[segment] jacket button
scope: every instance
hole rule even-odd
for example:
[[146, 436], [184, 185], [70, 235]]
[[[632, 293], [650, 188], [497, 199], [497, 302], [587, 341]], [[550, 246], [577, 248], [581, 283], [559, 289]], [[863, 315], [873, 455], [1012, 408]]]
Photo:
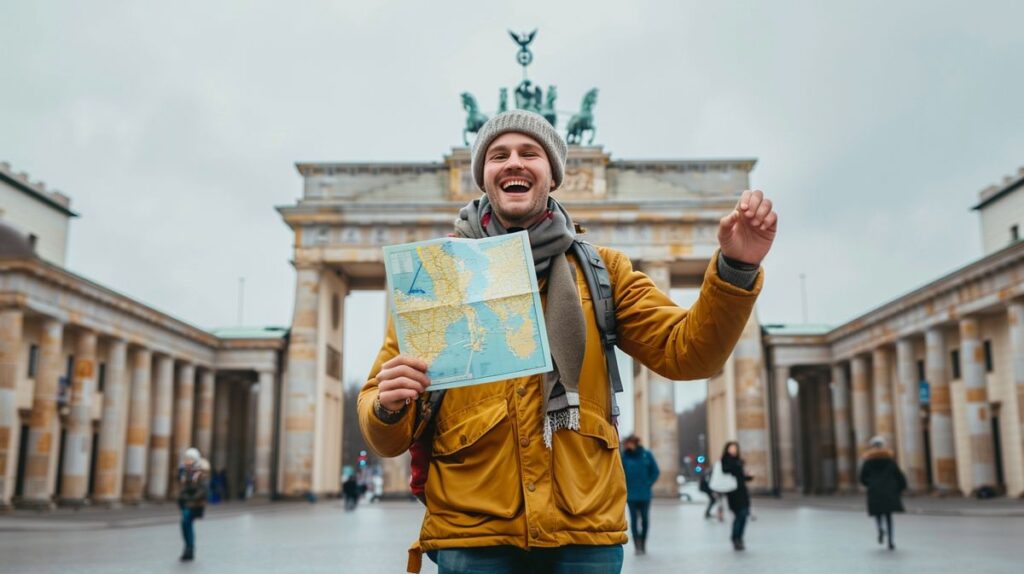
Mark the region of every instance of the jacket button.
[[519, 442], [522, 447], [524, 447], [528, 446], [529, 442], [528, 438], [524, 437], [522, 437]]
[[538, 538], [539, 536], [539, 530], [533, 528], [531, 529], [530, 530], [530, 536], [533, 538]]
[[468, 442], [468, 438], [464, 435], [460, 435], [460, 436], [459, 440], [462, 445], [466, 445]]
[[517, 394], [521, 397], [525, 395], [526, 394], [526, 390], [525, 387], [519, 387], [517, 390]]
[[527, 482], [527, 487], [528, 491], [533, 492], [535, 491], [535, 485], [533, 482], [529, 482], [528, 484]]

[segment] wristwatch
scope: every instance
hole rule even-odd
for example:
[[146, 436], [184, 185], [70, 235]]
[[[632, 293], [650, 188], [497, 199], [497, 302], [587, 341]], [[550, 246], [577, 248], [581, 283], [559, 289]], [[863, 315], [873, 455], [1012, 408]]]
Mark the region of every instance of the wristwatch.
[[373, 407], [376, 415], [381, 421], [387, 424], [394, 424], [401, 420], [408, 409], [408, 403], [398, 410], [389, 410], [380, 403], [379, 396], [375, 398]]

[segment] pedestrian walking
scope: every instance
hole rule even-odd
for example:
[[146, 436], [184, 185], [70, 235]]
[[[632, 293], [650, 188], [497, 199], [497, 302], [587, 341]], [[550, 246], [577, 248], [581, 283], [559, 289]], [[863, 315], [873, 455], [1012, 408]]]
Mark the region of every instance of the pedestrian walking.
[[354, 510], [357, 506], [360, 495], [360, 486], [354, 473], [348, 475], [342, 486], [343, 495], [345, 500], [345, 510]]
[[631, 435], [624, 440], [624, 450], [622, 461], [627, 487], [627, 504], [629, 509], [631, 530], [636, 554], [646, 554], [646, 542], [649, 530], [649, 513], [652, 496], [652, 487], [660, 473], [656, 460], [652, 453], [641, 445], [639, 437]]
[[870, 448], [864, 453], [859, 478], [860, 483], [867, 488], [867, 500], [868, 514], [876, 519], [878, 544], [883, 544], [887, 538], [889, 550], [895, 550], [892, 513], [904, 511], [901, 494], [907, 487], [907, 480], [894, 459], [893, 452], [887, 448], [885, 439], [879, 435], [870, 440]]
[[751, 511], [751, 500], [746, 483], [754, 478], [744, 472], [744, 463], [741, 457], [739, 444], [733, 440], [725, 444], [719, 463], [715, 467], [711, 487], [715, 489], [715, 475], [728, 475], [734, 482], [734, 486], [725, 494], [730, 510], [734, 516], [731, 537], [734, 550], [741, 551], [745, 549], [744, 536], [747, 521]]
[[[448, 389], [434, 419], [424, 496], [426, 508], [418, 542], [410, 554], [409, 568], [418, 570], [419, 551], [436, 552], [439, 574], [485, 571], [549, 571], [588, 574], [620, 572], [626, 540], [626, 491], [603, 338], [593, 309], [594, 299], [580, 270], [593, 269], [597, 258], [610, 284], [618, 347], [669, 381], [707, 378], [720, 370], [741, 335], [764, 281], [760, 265], [774, 241], [778, 221], [770, 200], [759, 190], [744, 191], [734, 209], [719, 221], [717, 236], [720, 247], [709, 263], [699, 297], [689, 311], [678, 306], [644, 273], [634, 270], [628, 256], [610, 248], [576, 243], [581, 229], [552, 194], [565, 179], [567, 146], [561, 135], [539, 114], [513, 109], [492, 117], [479, 131], [471, 153], [471, 175], [484, 194], [461, 208], [452, 232], [460, 238], [478, 239], [525, 231], [529, 237], [554, 367], [550, 373]], [[400, 456], [422, 437], [424, 426], [414, 424], [429, 385], [427, 361], [400, 353], [391, 316], [386, 337], [358, 400], [359, 424], [369, 446], [381, 456]], [[577, 260], [577, 247], [596, 252], [588, 261]]]
[[195, 536], [194, 521], [203, 517], [208, 493], [208, 485], [210, 469], [209, 463], [203, 458], [197, 448], [189, 448], [184, 452], [182, 470], [179, 474], [180, 486], [178, 500], [178, 504], [181, 511], [181, 528], [184, 544], [184, 549], [180, 561], [193, 561], [195, 554]]

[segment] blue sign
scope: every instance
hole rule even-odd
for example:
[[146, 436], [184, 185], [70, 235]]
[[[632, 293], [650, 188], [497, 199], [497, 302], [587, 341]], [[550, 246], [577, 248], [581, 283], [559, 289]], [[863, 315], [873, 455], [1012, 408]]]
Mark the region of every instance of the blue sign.
[[929, 384], [927, 380], [920, 380], [919, 383], [919, 398], [920, 404], [927, 405], [930, 403], [930, 388]]

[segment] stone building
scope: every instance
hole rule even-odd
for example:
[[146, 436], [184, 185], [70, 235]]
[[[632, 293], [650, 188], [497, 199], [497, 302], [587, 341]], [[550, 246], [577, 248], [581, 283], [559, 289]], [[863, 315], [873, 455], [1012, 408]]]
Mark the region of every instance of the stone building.
[[1013, 497], [1024, 495], [1024, 349], [1024, 243], [1019, 240], [1024, 219], [1024, 167], [1018, 173], [982, 191], [975, 209], [980, 215], [984, 256], [899, 298], [886, 303], [838, 327], [766, 326], [764, 337], [773, 410], [773, 485], [782, 490], [800, 490], [813, 493], [851, 490], [856, 487], [857, 457], [871, 436], [882, 435], [894, 449], [913, 490], [969, 494], [987, 486]]
[[217, 469], [224, 469], [235, 492], [251, 474], [257, 493], [269, 494], [275, 486], [279, 382], [286, 339], [284, 329], [204, 331], [65, 269], [68, 223], [73, 216], [70, 200], [0, 163], [0, 506], [48, 507], [55, 502], [67, 504], [137, 502], [143, 499], [164, 500], [174, 495], [180, 453], [189, 446], [197, 446]]

